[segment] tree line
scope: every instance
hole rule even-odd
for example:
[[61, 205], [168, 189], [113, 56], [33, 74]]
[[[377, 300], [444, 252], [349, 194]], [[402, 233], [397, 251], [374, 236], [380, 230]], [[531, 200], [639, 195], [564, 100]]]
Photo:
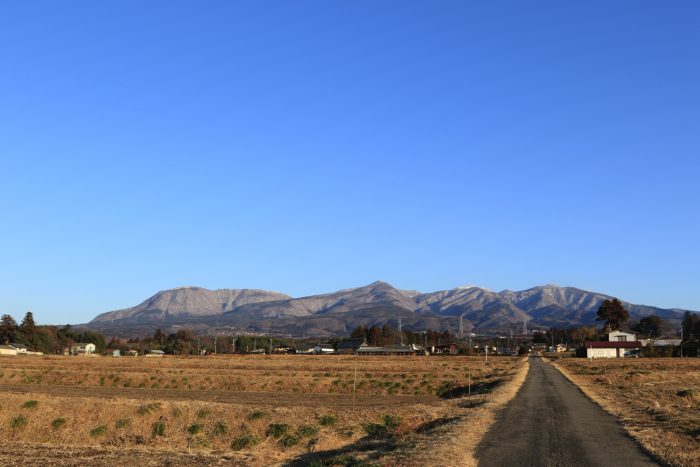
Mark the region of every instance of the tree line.
[[49, 354], [63, 353], [64, 349], [75, 343], [94, 343], [98, 352], [103, 352], [106, 348], [105, 336], [98, 332], [80, 328], [74, 328], [69, 325], [62, 326], [44, 325], [37, 325], [31, 312], [27, 312], [19, 325], [12, 316], [5, 314], [0, 317], [0, 343], [4, 345], [13, 344], [22, 344], [33, 350]]

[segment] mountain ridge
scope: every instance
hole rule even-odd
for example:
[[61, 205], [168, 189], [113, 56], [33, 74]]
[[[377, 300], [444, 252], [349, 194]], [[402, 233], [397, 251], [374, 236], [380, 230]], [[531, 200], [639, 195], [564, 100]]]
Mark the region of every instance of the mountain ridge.
[[[488, 330], [521, 328], [525, 324], [531, 327], [564, 327], [596, 324], [596, 312], [601, 303], [613, 296], [572, 287], [563, 287], [550, 284], [518, 291], [504, 290], [498, 293], [475, 285], [426, 293], [398, 289], [385, 282], [376, 281], [368, 285], [297, 298], [277, 292], [258, 289], [223, 289], [211, 290], [201, 287], [181, 287], [161, 291], [134, 307], [100, 314], [85, 326], [117, 334], [129, 334], [137, 330], [193, 328], [203, 331], [235, 330], [297, 336], [315, 334], [319, 337], [342, 334], [360, 324], [397, 324], [400, 317], [405, 329], [421, 330], [429, 326], [434, 329], [457, 331], [461, 319], [465, 330]], [[675, 325], [682, 319], [683, 309], [667, 309], [623, 302], [634, 320], [655, 313]]]

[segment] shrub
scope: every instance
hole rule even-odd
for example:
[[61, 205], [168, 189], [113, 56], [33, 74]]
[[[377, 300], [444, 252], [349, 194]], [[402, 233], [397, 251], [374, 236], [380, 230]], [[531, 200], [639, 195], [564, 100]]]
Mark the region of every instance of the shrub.
[[194, 423], [191, 425], [186, 429], [189, 434], [195, 435], [201, 432], [202, 430], [202, 425], [195, 423]]
[[24, 408], [28, 408], [33, 409], [37, 407], [38, 405], [38, 401], [34, 400], [29, 400], [25, 402], [24, 402], [22, 406]]
[[100, 425], [90, 430], [90, 436], [92, 437], [96, 437], [104, 435], [107, 431], [107, 427], [104, 425]]
[[280, 438], [279, 443], [281, 446], [286, 448], [294, 446], [298, 444], [300, 440], [300, 438], [296, 436], [288, 434], [286, 434]]
[[264, 417], [265, 415], [265, 413], [261, 411], [252, 411], [247, 417], [247, 419], [251, 421], [260, 419]]
[[140, 406], [137, 410], [138, 415], [148, 415], [153, 413], [160, 409], [160, 404], [158, 403], [150, 403], [148, 404], [144, 404]]
[[123, 418], [116, 421], [116, 428], [121, 429], [128, 427], [131, 423], [131, 419], [129, 418]]
[[319, 423], [323, 426], [329, 426], [334, 425], [337, 421], [337, 417], [332, 415], [323, 415], [319, 417], [318, 418]]
[[286, 435], [289, 429], [289, 425], [280, 423], [275, 423], [269, 425], [265, 433], [265, 435], [269, 437], [271, 436], [275, 438], [280, 438], [285, 435]]
[[383, 423], [389, 431], [396, 431], [396, 430], [400, 424], [400, 419], [398, 416], [388, 415], [384, 415], [383, 418]]
[[315, 435], [319, 432], [319, 428], [317, 426], [311, 425], [303, 425], [298, 428], [297, 433], [300, 437], [310, 437]]
[[65, 418], [56, 418], [58, 419], [54, 419], [51, 423], [52, 428], [55, 430], [56, 430], [63, 426], [66, 422]]
[[368, 436], [375, 437], [386, 436], [388, 433], [387, 427], [385, 425], [376, 423], [363, 423], [363, 428]]
[[229, 428], [227, 424], [224, 422], [218, 421], [214, 426], [212, 430], [212, 434], [215, 436], [219, 436], [227, 434], [229, 432]]
[[205, 418], [211, 414], [211, 410], [207, 409], [201, 409], [197, 411], [196, 416], [199, 418]]
[[27, 423], [27, 419], [25, 416], [21, 415], [12, 419], [10, 423], [11, 428], [16, 429], [23, 428]]
[[239, 451], [243, 449], [249, 449], [253, 447], [259, 443], [259, 439], [250, 433], [246, 433], [234, 439], [231, 443], [231, 449], [236, 450], [234, 451]]
[[152, 438], [155, 438], [159, 436], [161, 437], [165, 436], [165, 432], [166, 426], [164, 422], [160, 420], [159, 420], [152, 425], [152, 430], [151, 434]]

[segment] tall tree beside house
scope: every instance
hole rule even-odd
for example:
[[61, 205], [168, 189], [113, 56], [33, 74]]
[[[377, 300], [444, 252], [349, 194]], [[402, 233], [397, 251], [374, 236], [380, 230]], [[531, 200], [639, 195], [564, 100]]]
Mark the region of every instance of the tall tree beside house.
[[697, 319], [695, 313], [689, 312], [691, 311], [686, 311], [682, 322], [681, 329], [681, 338], [684, 340], [689, 340], [693, 335], [695, 326]]
[[596, 320], [601, 321], [606, 321], [605, 327], [610, 331], [619, 330], [629, 319], [629, 312], [624, 307], [620, 300], [614, 298], [603, 301], [597, 312], [597, 316]]
[[662, 334], [665, 323], [661, 317], [655, 315], [651, 315], [642, 318], [636, 326], [634, 326], [633, 330], [641, 334], [645, 335], [651, 339], [659, 338]]
[[13, 317], [8, 314], [4, 314], [0, 319], [0, 343], [5, 344], [15, 341], [17, 336], [18, 328], [17, 324]]
[[36, 324], [33, 317], [33, 313], [30, 311], [28, 311], [22, 321], [19, 327], [20, 332], [23, 334], [26, 339], [31, 340], [36, 332]]

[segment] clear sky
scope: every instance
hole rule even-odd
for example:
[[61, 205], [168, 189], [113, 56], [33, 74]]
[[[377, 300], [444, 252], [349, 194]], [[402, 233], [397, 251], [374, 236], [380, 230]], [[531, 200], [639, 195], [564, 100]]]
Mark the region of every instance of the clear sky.
[[700, 310], [700, 7], [697, 1], [473, 2], [454, 1], [162, 1], [28, 1], [0, 3], [0, 312], [20, 317], [31, 309], [40, 323], [85, 322], [101, 312], [135, 305], [159, 290], [188, 284], [212, 288], [265, 288], [298, 296], [362, 285], [380, 279], [402, 288], [434, 291], [471, 283], [502, 291], [552, 283], [608, 293], [635, 303]]

